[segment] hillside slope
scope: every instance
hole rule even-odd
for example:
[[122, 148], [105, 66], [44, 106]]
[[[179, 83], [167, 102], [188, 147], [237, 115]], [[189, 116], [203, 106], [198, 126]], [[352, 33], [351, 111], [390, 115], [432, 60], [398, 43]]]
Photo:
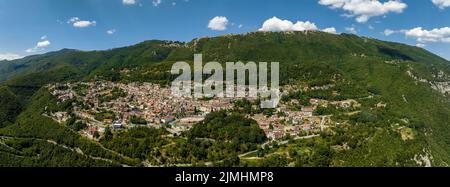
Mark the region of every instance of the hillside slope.
[[[345, 165], [365, 166], [380, 166], [383, 162], [372, 162], [385, 154], [391, 155], [389, 165], [395, 165], [396, 159], [408, 159], [421, 154], [430, 153], [433, 160], [432, 164], [438, 166], [448, 166], [450, 161], [450, 102], [446, 95], [429, 85], [438, 82], [450, 82], [450, 62], [421, 48], [346, 34], [337, 35], [314, 31], [307, 32], [261, 32], [196, 39], [188, 43], [152, 40], [132, 46], [104, 51], [95, 51], [87, 52], [72, 50], [64, 50], [8, 62], [0, 64], [0, 81], [3, 81], [0, 91], [1, 98], [0, 117], [6, 121], [0, 124], [5, 126], [0, 133], [6, 135], [43, 136], [35, 131], [33, 126], [42, 124], [30, 123], [30, 115], [40, 115], [31, 108], [40, 106], [35, 103], [41, 98], [35, 94], [45, 95], [42, 90], [38, 92], [44, 85], [54, 82], [90, 80], [106, 80], [126, 82], [148, 82], [167, 83], [174, 77], [168, 73], [173, 62], [182, 60], [192, 62], [194, 53], [202, 53], [205, 61], [229, 62], [244, 61], [280, 62], [281, 84], [298, 84], [312, 86], [319, 86], [331, 84], [339, 85], [341, 97], [355, 98], [369, 94], [379, 95], [381, 100], [389, 104], [389, 109], [380, 112], [379, 124], [386, 124], [372, 128], [388, 128], [395, 119], [405, 119], [413, 126], [422, 126], [417, 128], [418, 138], [413, 143], [400, 141], [394, 146], [389, 146], [386, 140], [393, 138], [389, 133], [375, 136], [374, 142], [337, 156]], [[414, 147], [414, 152], [403, 154], [408, 147]], [[376, 155], [372, 155], [374, 149], [381, 151]], [[428, 82], [418, 81], [418, 78], [427, 80]], [[21, 132], [14, 132], [20, 128]]]

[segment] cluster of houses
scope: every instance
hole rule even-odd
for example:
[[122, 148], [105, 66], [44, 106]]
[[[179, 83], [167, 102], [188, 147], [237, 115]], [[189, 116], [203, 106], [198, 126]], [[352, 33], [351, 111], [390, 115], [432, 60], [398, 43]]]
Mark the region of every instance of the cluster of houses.
[[274, 140], [280, 139], [289, 135], [293, 137], [300, 135], [303, 132], [307, 132], [315, 130], [321, 130], [320, 125], [323, 119], [321, 117], [313, 116], [313, 112], [317, 106], [308, 106], [302, 107], [302, 111], [295, 111], [289, 110], [284, 106], [277, 108], [277, 112], [284, 115], [275, 114], [271, 116], [266, 116], [262, 114], [258, 114], [250, 117], [258, 123], [261, 129], [263, 129], [267, 137]]
[[[112, 129], [119, 130], [143, 124], [134, 124], [132, 118], [140, 119], [145, 121], [145, 125], [156, 127], [160, 127], [166, 124], [172, 124], [177, 134], [203, 119], [206, 114], [214, 111], [230, 109], [234, 107], [233, 100], [229, 98], [217, 98], [205, 100], [198, 100], [191, 97], [174, 97], [170, 88], [163, 87], [159, 85], [150, 83], [133, 83], [127, 84], [104, 81], [97, 82], [59, 83], [47, 86], [51, 92], [61, 103], [70, 99], [76, 99], [85, 106], [74, 105], [73, 109], [75, 114], [86, 122], [89, 128], [83, 133], [92, 138], [96, 134], [104, 132], [106, 126], [110, 126]], [[118, 89], [126, 95], [108, 100], [102, 100], [101, 98], [107, 96], [112, 96], [112, 89]], [[96, 119], [96, 114], [108, 111], [114, 114], [101, 120]], [[59, 114], [53, 119], [60, 119]]]
[[[255, 115], [250, 117], [256, 121], [257, 121], [261, 129], [263, 129], [267, 137], [273, 140], [281, 139], [289, 135], [293, 137], [301, 135], [302, 133], [315, 132], [319, 132], [329, 127], [331, 123], [331, 119], [329, 115], [323, 116], [318, 116], [314, 115], [314, 111], [319, 107], [334, 107], [338, 109], [358, 108], [362, 105], [353, 99], [329, 102], [330, 101], [313, 98], [309, 100], [309, 106], [302, 106], [300, 110], [293, 110], [288, 106], [299, 105], [299, 101], [294, 99], [286, 103], [281, 103], [276, 110], [278, 113], [271, 116], [266, 116], [262, 114]], [[381, 105], [386, 106], [381, 103], [376, 106]]]
[[[85, 121], [88, 126], [82, 133], [89, 137], [94, 137], [104, 132], [107, 126], [115, 130], [120, 130], [139, 125], [144, 125], [158, 128], [166, 124], [170, 124], [169, 131], [174, 134], [178, 134], [189, 129], [192, 125], [202, 121], [205, 115], [211, 112], [219, 110], [225, 110], [234, 108], [234, 100], [231, 98], [195, 99], [192, 97], [174, 97], [170, 88], [163, 87], [159, 85], [150, 83], [133, 83], [127, 84], [104, 81], [96, 82], [85, 82], [58, 84], [53, 84], [48, 86], [50, 92], [54, 95], [62, 102], [71, 99], [76, 99], [85, 106], [73, 105], [73, 111], [76, 116]], [[286, 103], [281, 103], [276, 109], [277, 112], [271, 116], [266, 116], [262, 114], [258, 114], [250, 117], [255, 120], [264, 131], [267, 137], [273, 139], [280, 139], [288, 135], [297, 136], [304, 132], [323, 130], [330, 119], [329, 116], [314, 116], [314, 111], [319, 107], [328, 107], [330, 104], [338, 108], [346, 108], [359, 106], [358, 102], [354, 100], [350, 100], [331, 102], [325, 100], [315, 99], [309, 99], [310, 106], [304, 106], [299, 110], [289, 109], [291, 105], [299, 105], [298, 101], [294, 99]], [[113, 89], [122, 91], [124, 94], [119, 97], [108, 100], [99, 99], [105, 96], [111, 96]], [[59, 122], [67, 119], [67, 114], [63, 112], [53, 113], [52, 118]], [[114, 114], [97, 120], [96, 115], [106, 111]], [[285, 87], [285, 92], [298, 89], [294, 87]], [[137, 119], [146, 123], [134, 124], [133, 119]]]

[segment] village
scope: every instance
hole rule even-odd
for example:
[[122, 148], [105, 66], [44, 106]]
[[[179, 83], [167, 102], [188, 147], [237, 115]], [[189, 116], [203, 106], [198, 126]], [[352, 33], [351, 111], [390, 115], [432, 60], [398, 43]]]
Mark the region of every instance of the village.
[[[80, 131], [82, 135], [92, 139], [96, 139], [105, 132], [107, 127], [115, 131], [120, 131], [139, 126], [144, 126], [158, 128], [165, 127], [167, 131], [176, 136], [188, 130], [195, 124], [202, 121], [208, 113], [220, 110], [230, 110], [234, 108], [235, 101], [243, 98], [223, 98], [195, 99], [191, 97], [174, 97], [170, 88], [150, 83], [131, 83], [127, 84], [104, 81], [92, 82], [62, 83], [48, 85], [49, 92], [56, 97], [60, 103], [72, 101], [73, 113], [78, 120], [86, 124], [87, 128]], [[256, 114], [247, 116], [256, 121], [269, 139], [278, 140], [288, 136], [295, 137], [319, 132], [329, 127], [331, 123], [331, 116], [315, 116], [314, 112], [318, 106], [327, 106], [330, 102], [318, 99], [309, 99], [310, 106], [304, 106], [299, 110], [290, 109], [289, 103], [280, 103], [272, 115]], [[62, 124], [69, 119], [69, 113], [62, 111], [49, 113], [49, 117]], [[346, 108], [358, 103], [353, 100], [330, 103], [336, 106]], [[286, 93], [291, 89], [285, 88]]]

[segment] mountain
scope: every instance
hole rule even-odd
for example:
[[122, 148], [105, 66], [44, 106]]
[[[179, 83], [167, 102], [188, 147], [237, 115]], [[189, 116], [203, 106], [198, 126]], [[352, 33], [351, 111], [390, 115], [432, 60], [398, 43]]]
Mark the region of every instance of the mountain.
[[[16, 137], [27, 138], [21, 143], [26, 145], [27, 149], [15, 149], [14, 146], [0, 147], [0, 160], [12, 160], [11, 163], [27, 163], [21, 165], [37, 165], [41, 160], [51, 166], [72, 165], [67, 162], [59, 162], [62, 157], [80, 161], [80, 166], [93, 165], [137, 165], [136, 158], [131, 158], [105, 149], [100, 145], [84, 139], [72, 131], [40, 115], [46, 103], [56, 103], [42, 86], [50, 83], [89, 80], [107, 80], [119, 82], [153, 82], [167, 85], [173, 77], [168, 72], [175, 61], [193, 62], [193, 54], [199, 53], [203, 54], [204, 62], [213, 61], [224, 63], [230, 61], [280, 62], [280, 79], [282, 85], [307, 85], [311, 87], [334, 84], [340, 95], [334, 99], [354, 99], [374, 95], [378, 96], [376, 102], [388, 103], [388, 108], [381, 110], [368, 107], [377, 103], [362, 103], [366, 107], [360, 115], [347, 119], [356, 123], [340, 135], [335, 135], [349, 142], [356, 141], [353, 148], [344, 152], [334, 153], [330, 162], [337, 166], [408, 166], [425, 160], [435, 166], [448, 166], [450, 162], [450, 104], [447, 90], [450, 79], [450, 62], [421, 48], [407, 45], [347, 34], [336, 35], [317, 31], [303, 32], [260, 32], [195, 39], [188, 43], [183, 42], [151, 40], [132, 46], [102, 51], [82, 51], [66, 49], [41, 55], [36, 55], [13, 61], [4, 61], [0, 63], [0, 104], [0, 135], [7, 137]], [[401, 139], [393, 126], [399, 124], [412, 129], [415, 135], [414, 140], [406, 141]], [[39, 150], [53, 156], [44, 158], [27, 155], [28, 149]], [[62, 151], [60, 144], [78, 148], [84, 152], [83, 157], [70, 151]], [[95, 157], [109, 158], [112, 162], [93, 159]], [[38, 142], [41, 140], [53, 140], [56, 144]], [[332, 99], [329, 95], [321, 94], [321, 97]], [[292, 98], [301, 98], [293, 93]], [[3, 161], [0, 165], [8, 165]]]

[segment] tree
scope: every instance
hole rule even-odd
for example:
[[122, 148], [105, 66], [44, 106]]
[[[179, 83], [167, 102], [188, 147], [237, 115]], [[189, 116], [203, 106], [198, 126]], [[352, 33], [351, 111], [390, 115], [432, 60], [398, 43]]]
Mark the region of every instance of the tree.
[[284, 167], [288, 165], [288, 161], [286, 157], [287, 156], [281, 155], [273, 155], [264, 159], [261, 163], [261, 167]]
[[109, 141], [113, 139], [113, 135], [109, 126], [105, 128], [104, 140], [105, 139], [107, 141]]
[[88, 126], [84, 123], [79, 121], [77, 122], [75, 124], [74, 123], [72, 128], [76, 131], [79, 131], [86, 128]]
[[99, 131], [95, 131], [93, 135], [94, 138], [98, 139], [100, 136], [101, 135], [97, 132]]

